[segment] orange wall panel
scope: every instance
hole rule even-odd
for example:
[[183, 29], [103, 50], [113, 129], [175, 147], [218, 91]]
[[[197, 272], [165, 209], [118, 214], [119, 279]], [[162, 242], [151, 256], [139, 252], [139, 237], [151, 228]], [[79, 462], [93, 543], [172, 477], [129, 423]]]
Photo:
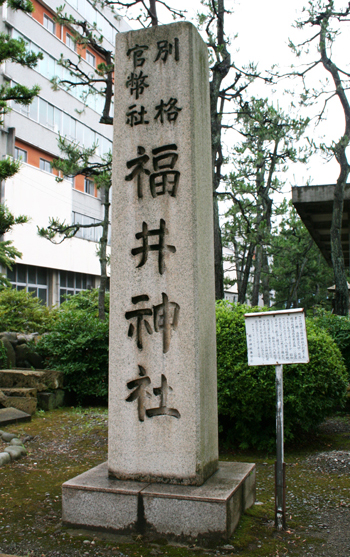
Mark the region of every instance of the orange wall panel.
[[84, 192], [84, 176], [80, 175], [79, 175], [75, 177], [75, 189], [79, 191]]
[[[40, 157], [48, 161], [52, 162], [54, 158], [53, 156], [32, 146], [17, 139], [15, 141], [15, 146], [27, 151], [27, 164], [40, 168]], [[53, 169], [53, 174], [57, 176], [59, 172], [55, 169]]]
[[[34, 6], [34, 10], [32, 13], [32, 17], [42, 25], [43, 25], [44, 18], [44, 14], [45, 14], [52, 19], [53, 19], [55, 14], [49, 10], [41, 4], [36, 0], [32, 0], [33, 6]], [[60, 40], [61, 36], [61, 27], [60, 25], [56, 23], [55, 26], [55, 34]]]
[[[55, 13], [49, 10], [36, 0], [32, 0], [34, 10], [32, 13], [32, 17], [36, 20], [42, 25], [44, 21], [44, 13], [53, 20]], [[56, 36], [66, 44], [66, 36], [67, 32], [73, 36], [73, 32], [66, 26], [62, 26], [56, 23], [55, 32]], [[98, 65], [105, 62], [104, 58], [97, 53], [93, 48], [89, 47], [88, 49], [96, 58], [96, 69]], [[86, 60], [86, 46], [77, 44], [76, 53]]]
[[[20, 140], [16, 139], [15, 142], [15, 146], [26, 151], [27, 153], [27, 164], [39, 168], [40, 166], [40, 158], [44, 159], [51, 162], [55, 157], [24, 142]], [[74, 182], [74, 188], [79, 191], [83, 192], [85, 191], [84, 182], [84, 176], [80, 175], [76, 175]], [[53, 174], [57, 176], [59, 172], [55, 169], [53, 169]], [[94, 197], [97, 197], [97, 189], [95, 185]]]

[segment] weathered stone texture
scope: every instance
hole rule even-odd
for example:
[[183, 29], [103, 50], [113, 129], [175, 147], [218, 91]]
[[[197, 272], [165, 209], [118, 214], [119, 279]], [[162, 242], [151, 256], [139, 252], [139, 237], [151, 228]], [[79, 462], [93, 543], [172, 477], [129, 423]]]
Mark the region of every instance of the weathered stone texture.
[[[194, 27], [188, 23], [177, 23], [141, 31], [118, 34], [116, 43], [114, 159], [111, 274], [109, 473], [119, 478], [192, 484], [200, 484], [216, 470], [218, 454], [216, 384], [216, 357], [213, 252], [213, 231], [209, 100], [207, 48]], [[139, 379], [141, 372], [151, 379], [147, 390], [144, 421], [139, 420], [138, 400], [126, 401], [132, 390], [130, 381]], [[171, 162], [180, 175], [176, 194], [170, 182], [175, 180], [171, 175], [163, 194], [160, 185], [152, 192], [151, 181], [164, 164], [169, 171]], [[160, 406], [160, 397], [152, 390], [164, 387], [164, 377], [168, 383], [167, 407], [177, 411], [181, 417], [165, 415], [149, 417], [146, 410]], [[138, 75], [141, 70], [147, 77], [148, 86], [137, 98], [127, 85], [133, 72]], [[128, 313], [139, 308], [150, 309], [152, 314], [141, 323], [142, 349], [136, 345], [137, 323]], [[169, 121], [166, 112], [162, 123], [156, 115], [161, 102], [167, 103], [175, 98], [179, 110], [175, 121]], [[126, 115], [134, 104], [139, 112], [142, 106], [147, 110], [146, 120], [150, 123], [130, 126], [126, 122]], [[136, 163], [129, 162], [141, 155], [146, 157], [144, 167], [148, 171], [139, 178], [131, 176]], [[142, 247], [146, 227], [154, 233], [146, 238], [151, 248], [144, 263], [144, 254], [130, 251]], [[145, 63], [134, 68], [135, 45], [149, 46], [143, 52]], [[164, 314], [157, 320], [156, 309], [168, 303], [169, 324], [164, 332]], [[158, 58], [158, 44], [173, 45], [165, 60]], [[155, 150], [165, 146], [167, 157], [160, 160]], [[164, 241], [163, 261], [156, 245]], [[134, 301], [139, 295], [148, 296], [148, 300]], [[178, 324], [174, 325], [175, 306], [178, 312]], [[157, 232], [164, 226], [163, 241]], [[130, 324], [135, 327], [132, 335]]]
[[110, 480], [107, 476], [107, 463], [104, 463], [63, 484], [62, 489], [63, 513], [63, 522], [67, 525], [71, 525], [109, 530], [140, 533], [146, 531], [153, 534], [180, 540], [187, 540], [199, 538], [228, 538], [232, 533], [242, 513], [255, 502], [255, 465], [243, 463], [220, 463], [219, 470], [201, 486], [190, 486], [155, 484], [128, 481]]

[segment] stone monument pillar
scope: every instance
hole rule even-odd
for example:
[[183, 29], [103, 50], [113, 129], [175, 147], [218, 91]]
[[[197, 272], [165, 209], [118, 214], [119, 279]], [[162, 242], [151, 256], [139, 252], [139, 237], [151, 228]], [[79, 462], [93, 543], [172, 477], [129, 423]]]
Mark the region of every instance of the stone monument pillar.
[[211, 154], [208, 56], [207, 47], [191, 23], [176, 23], [117, 35], [116, 52], [112, 221], [109, 398], [109, 437], [108, 466], [110, 475], [122, 479], [201, 485], [217, 468], [218, 461], [215, 312]]
[[211, 148], [208, 58], [207, 47], [191, 23], [175, 23], [117, 35], [116, 44], [111, 274], [108, 467], [104, 464], [63, 484], [63, 519], [66, 524], [106, 528], [118, 531], [147, 531], [178, 538], [194, 538], [207, 535], [228, 536], [233, 530], [242, 511], [254, 501], [254, 464], [218, 463], [217, 404]]

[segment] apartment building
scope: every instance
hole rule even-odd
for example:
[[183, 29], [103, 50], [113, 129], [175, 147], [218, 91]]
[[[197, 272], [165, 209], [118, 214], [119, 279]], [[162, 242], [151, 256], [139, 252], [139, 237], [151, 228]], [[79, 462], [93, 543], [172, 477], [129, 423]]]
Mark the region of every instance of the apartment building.
[[[98, 192], [93, 181], [82, 176], [64, 179], [60, 184], [55, 180], [57, 173], [51, 166], [51, 160], [60, 156], [57, 142], [59, 134], [88, 147], [97, 144], [96, 158], [108, 152], [112, 145], [112, 127], [99, 123], [104, 99], [98, 94], [88, 96], [85, 106], [81, 99], [82, 87], [76, 87], [69, 92], [61, 88], [53, 92], [51, 80], [55, 75], [64, 80], [68, 72], [57, 63], [61, 56], [79, 62], [86, 73], [90, 73], [103, 60], [91, 47], [81, 48], [74, 42], [71, 28], [54, 22], [54, 14], [61, 4], [59, 0], [49, 0], [45, 3], [37, 0], [32, 0], [35, 9], [31, 15], [13, 11], [3, 4], [0, 31], [25, 40], [30, 50], [43, 53], [43, 58], [34, 70], [6, 62], [0, 69], [0, 84], [5, 80], [30, 86], [38, 84], [41, 89], [39, 95], [30, 106], [26, 107], [13, 103], [11, 112], [5, 115], [4, 124], [0, 131], [0, 154], [22, 160], [20, 171], [14, 176], [1, 184], [0, 202], [5, 203], [14, 215], [25, 214], [31, 219], [27, 224], [15, 226], [5, 239], [13, 241], [15, 246], [23, 255], [12, 271], [7, 270], [7, 275], [14, 288], [32, 291], [48, 305], [59, 304], [66, 294], [72, 294], [86, 288], [98, 286], [100, 270], [98, 258], [96, 254], [100, 232], [99, 228], [81, 229], [76, 237], [66, 240], [61, 245], [55, 245], [37, 235], [37, 226], [47, 228], [50, 216], [69, 223], [75, 222], [86, 224], [101, 220], [103, 206]], [[111, 11], [106, 8], [100, 10], [87, 0], [68, 0], [65, 4], [65, 11], [77, 19], [84, 19], [91, 23], [96, 23], [104, 38], [104, 46], [109, 50], [114, 50], [115, 33], [131, 29], [125, 21], [116, 19]]]

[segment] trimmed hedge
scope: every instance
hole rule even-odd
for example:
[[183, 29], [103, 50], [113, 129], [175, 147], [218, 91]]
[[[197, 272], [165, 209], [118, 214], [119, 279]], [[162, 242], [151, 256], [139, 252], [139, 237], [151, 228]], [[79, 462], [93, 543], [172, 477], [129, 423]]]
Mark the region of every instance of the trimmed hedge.
[[335, 341], [343, 356], [348, 373], [348, 380], [350, 383], [350, 318], [347, 316], [339, 316], [323, 309], [318, 309], [315, 316], [312, 319], [316, 326], [325, 330], [333, 339]]
[[[275, 445], [275, 421], [276, 417], [275, 372], [274, 366], [257, 366], [248, 367], [244, 315], [245, 313], [262, 309], [224, 302], [218, 302], [217, 307], [218, 398], [218, 403], [220, 430], [225, 441], [241, 448], [254, 447], [260, 449], [272, 449]], [[311, 320], [307, 320], [307, 330], [310, 358], [309, 364], [284, 365], [284, 427], [285, 441], [291, 441], [301, 432], [306, 432], [311, 430], [345, 403], [346, 396], [347, 376], [346, 369], [340, 351], [326, 331], [318, 328]]]

